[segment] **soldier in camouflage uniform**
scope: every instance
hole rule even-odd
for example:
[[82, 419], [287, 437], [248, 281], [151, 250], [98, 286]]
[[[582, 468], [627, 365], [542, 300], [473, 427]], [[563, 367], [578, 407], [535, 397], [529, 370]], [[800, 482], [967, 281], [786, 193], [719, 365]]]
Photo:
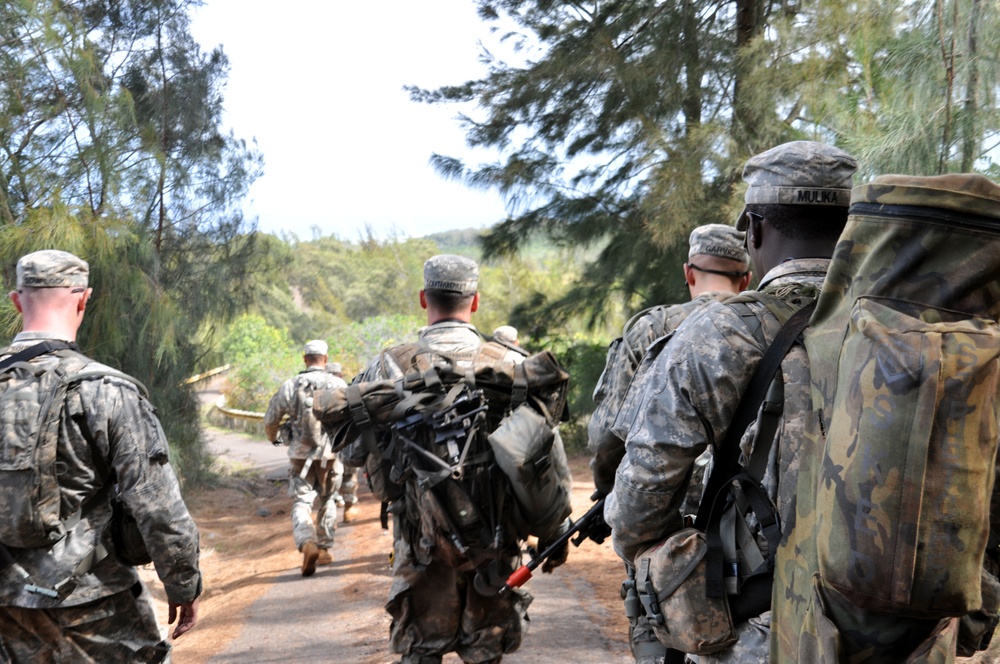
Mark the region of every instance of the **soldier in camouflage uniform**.
[[[357, 478], [358, 468], [344, 464], [340, 487], [335, 493], [335, 502], [338, 507], [343, 507], [342, 519], [344, 523], [350, 522], [358, 500], [357, 493]], [[326, 371], [343, 381], [343, 372], [341, 362], [329, 362], [326, 366]]]
[[[394, 516], [393, 582], [386, 607], [392, 618], [390, 637], [393, 651], [402, 655], [401, 664], [440, 664], [445, 653], [455, 651], [465, 663], [499, 664], [504, 653], [514, 652], [520, 645], [526, 626], [526, 610], [531, 600], [530, 595], [518, 587], [499, 595], [495, 589], [484, 594], [476, 590], [475, 570], [457, 569], [439, 558], [439, 552], [420, 538], [420, 517], [410, 499], [415, 493], [409, 491], [389, 508]], [[484, 339], [469, 320], [479, 306], [478, 265], [470, 259], [453, 255], [438, 255], [426, 260], [424, 267], [424, 288], [419, 294], [421, 306], [427, 311], [428, 325], [419, 331], [419, 344], [423, 348], [456, 358], [460, 366], [465, 358], [473, 359]], [[361, 377], [363, 381], [401, 378], [406, 372], [394, 358], [393, 349], [389, 349], [369, 365]], [[514, 539], [502, 543], [508, 569], [502, 578], [517, 568], [520, 555], [519, 542]], [[368, 456], [366, 444], [357, 440], [348, 455], [355, 462]], [[549, 572], [566, 560], [564, 551], [546, 562], [543, 571]], [[521, 353], [509, 349], [501, 361], [515, 363], [524, 360]]]
[[[170, 645], [161, 635], [149, 596], [134, 567], [121, 561], [109, 535], [115, 491], [133, 516], [167, 594], [170, 622], [178, 621], [172, 635], [175, 639], [195, 626], [201, 585], [198, 533], [182, 499], [177, 479], [168, 461], [168, 444], [154, 410], [132, 381], [104, 365], [89, 361], [83, 371], [95, 372], [69, 393], [57, 443], [58, 481], [65, 536], [46, 548], [0, 548], [0, 662], [99, 662], [103, 664], [169, 661]], [[89, 265], [67, 251], [45, 250], [26, 255], [17, 262], [17, 289], [9, 295], [23, 318], [23, 330], [1, 354], [1, 358], [43, 342], [74, 342], [92, 291], [88, 286]], [[57, 356], [46, 352], [30, 362], [37, 367], [61, 361]]]
[[[306, 369], [284, 383], [271, 399], [264, 418], [265, 434], [273, 444], [286, 443], [289, 447], [289, 494], [293, 499], [291, 518], [295, 543], [299, 551], [303, 553], [302, 576], [312, 576], [317, 566], [332, 563], [332, 557], [329, 551], [333, 544], [337, 513], [335, 498], [342, 480], [343, 466], [332, 449], [332, 443], [312, 413], [312, 390], [347, 386], [344, 380], [326, 371], [328, 344], [321, 340], [313, 340], [306, 343], [303, 352]], [[313, 506], [318, 497], [319, 508], [314, 521]], [[284, 427], [284, 441], [278, 439]], [[281, 422], [287, 415], [287, 424]]]
[[[748, 160], [742, 176], [747, 183], [746, 206], [737, 223], [737, 230], [746, 231], [748, 248], [755, 271], [764, 275], [758, 288], [722, 303], [712, 302], [686, 320], [650, 369], [636, 418], [626, 437], [626, 452], [604, 511], [617, 553], [630, 565], [643, 549], [682, 529], [680, 509], [694, 460], [708, 447], [725, 437], [729, 422], [760, 359], [785, 320], [817, 297], [836, 241], [846, 222], [855, 159], [835, 148], [810, 141], [798, 141], [778, 146]], [[796, 456], [802, 412], [810, 405], [805, 351], [797, 344], [781, 363], [786, 395], [782, 419], [763, 483], [784, 527], [787, 523], [795, 490]], [[738, 643], [716, 654], [689, 658], [702, 662], [768, 662], [770, 610], [737, 626]], [[742, 440], [744, 454], [749, 455], [749, 433]]]
[[[689, 237], [689, 258], [683, 269], [692, 300], [682, 304], [656, 306], [639, 313], [626, 324], [623, 334], [610, 345], [604, 370], [595, 389], [594, 399], [597, 406], [589, 422], [588, 450], [594, 455], [591, 462], [596, 490], [595, 498], [606, 496], [613, 488], [616, 471], [625, 452], [624, 437], [634, 416], [631, 412], [619, 412], [625, 401], [626, 392], [634, 382], [633, 394], [641, 394], [641, 374], [632, 379], [641, 365], [646, 368], [653, 358], [642, 358], [654, 341], [670, 334], [692, 313], [710, 302], [723, 300], [744, 290], [750, 283], [749, 257], [746, 251], [744, 234], [733, 227], [720, 224], [710, 224], [693, 229]], [[631, 628], [631, 645], [637, 664], [653, 664], [664, 661], [665, 649], [654, 636], [645, 617], [640, 615]], [[688, 500], [682, 511], [690, 511], [689, 505], [697, 509], [703, 472], [708, 456], [703, 454], [696, 463], [690, 483]], [[657, 352], [662, 352], [663, 345], [657, 343]], [[617, 417], [622, 422], [615, 427]]]

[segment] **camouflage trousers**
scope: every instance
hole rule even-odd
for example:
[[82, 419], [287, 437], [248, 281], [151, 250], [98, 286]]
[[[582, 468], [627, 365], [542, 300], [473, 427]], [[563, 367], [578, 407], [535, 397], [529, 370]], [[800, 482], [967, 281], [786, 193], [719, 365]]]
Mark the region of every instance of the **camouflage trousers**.
[[[339, 462], [314, 460], [310, 465], [304, 477], [300, 476], [307, 459], [290, 459], [288, 492], [293, 499], [291, 518], [296, 547], [300, 550], [307, 541], [312, 540], [322, 549], [332, 548], [337, 517], [336, 492], [340, 484], [342, 467]], [[318, 499], [319, 503], [318, 512], [314, 519], [313, 508]]]
[[338, 492], [344, 502], [345, 506], [350, 506], [358, 503], [357, 490], [358, 486], [357, 475], [359, 468], [354, 466], [344, 465], [343, 473], [340, 488]]
[[708, 655], [687, 655], [687, 661], [696, 664], [769, 664], [769, 648], [771, 613], [767, 611], [759, 616], [748, 620], [735, 626], [738, 641], [727, 649]]
[[[402, 537], [397, 536], [394, 545], [393, 583], [386, 609], [391, 616], [390, 639], [393, 652], [402, 655], [401, 664], [439, 664], [445, 653], [456, 652], [464, 663], [500, 662], [504, 654], [514, 652], [520, 645], [527, 626], [526, 610], [531, 601], [531, 596], [518, 588], [500, 595], [494, 592], [482, 596], [474, 587], [474, 572], [463, 572], [436, 559], [423, 566], [414, 560], [410, 546]], [[400, 532], [398, 517], [393, 531]]]
[[30, 609], [0, 606], [0, 661], [16, 664], [149, 664], [169, 662], [170, 645], [161, 635], [147, 590], [140, 582], [131, 588], [98, 600], [71, 607], [48, 609]]

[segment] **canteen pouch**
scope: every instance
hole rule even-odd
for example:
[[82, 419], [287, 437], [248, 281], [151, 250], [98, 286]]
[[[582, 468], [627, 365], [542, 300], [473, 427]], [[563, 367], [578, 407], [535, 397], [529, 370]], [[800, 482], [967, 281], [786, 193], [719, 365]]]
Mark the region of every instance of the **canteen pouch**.
[[812, 398], [823, 429], [815, 487], [818, 565], [822, 581], [861, 609], [917, 618], [959, 617], [982, 607], [981, 572], [990, 525], [988, 496], [992, 495], [998, 438], [998, 381], [1000, 369], [1000, 187], [980, 176], [953, 175], [932, 177], [884, 176], [854, 189], [848, 224], [840, 239], [805, 340], [812, 374]]
[[706, 655], [726, 648], [736, 642], [737, 637], [726, 597], [711, 598], [706, 595], [706, 568], [705, 555], [708, 549], [704, 533], [694, 528], [685, 528], [658, 544], [641, 552], [636, 558], [636, 589], [650, 625], [657, 639], [666, 647], [691, 654]]
[[543, 540], [551, 538], [573, 510], [570, 502], [571, 480], [563, 444], [557, 430], [549, 424], [546, 418], [525, 402], [503, 419], [498, 427], [487, 437], [498, 466], [508, 478], [530, 534], [534, 534]]

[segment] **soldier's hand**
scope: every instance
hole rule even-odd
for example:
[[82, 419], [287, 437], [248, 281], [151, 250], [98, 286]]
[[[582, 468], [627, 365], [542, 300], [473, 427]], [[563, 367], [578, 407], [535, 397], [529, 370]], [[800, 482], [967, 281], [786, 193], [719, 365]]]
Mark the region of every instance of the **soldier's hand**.
[[611, 536], [612, 532], [611, 528], [604, 519], [603, 513], [597, 513], [592, 519], [587, 530], [587, 537], [597, 544], [602, 544], [607, 538]]
[[560, 566], [567, 561], [569, 548], [569, 540], [566, 540], [563, 544], [552, 553], [542, 564], [542, 573], [551, 573], [555, 568]]
[[168, 624], [172, 624], [176, 618], [178, 622], [171, 636], [175, 639], [182, 635], [194, 627], [197, 621], [198, 605], [198, 600], [196, 599], [189, 603], [179, 604], [168, 601]]

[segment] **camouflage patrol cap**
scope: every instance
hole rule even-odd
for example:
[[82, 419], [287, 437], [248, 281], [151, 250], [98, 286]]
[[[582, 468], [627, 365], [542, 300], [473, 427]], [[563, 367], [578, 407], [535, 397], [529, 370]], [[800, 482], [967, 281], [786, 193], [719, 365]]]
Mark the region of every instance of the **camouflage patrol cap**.
[[515, 327], [508, 325], [502, 325], [495, 329], [492, 336], [496, 340], [510, 344], [516, 344], [518, 340], [518, 331]]
[[57, 250], [42, 250], [22, 256], [18, 261], [16, 267], [17, 288], [88, 287], [89, 266], [87, 262], [68, 252]]
[[431, 289], [456, 292], [472, 295], [477, 291], [479, 271], [477, 263], [471, 259], [456, 255], [444, 254], [431, 257], [424, 263], [424, 290]]
[[328, 355], [328, 344], [322, 340], [310, 340], [305, 345], [303, 351], [303, 355]]
[[[835, 147], [814, 141], [794, 141], [777, 146], [750, 158], [744, 167], [743, 178], [748, 184], [745, 199], [746, 204], [811, 205], [849, 207], [853, 175], [857, 168], [857, 161], [845, 152]], [[746, 231], [747, 217], [745, 208], [736, 222], [736, 229]]]
[[328, 362], [325, 367], [327, 372], [336, 375], [340, 375], [343, 373], [342, 364], [338, 362]]
[[708, 255], [738, 261], [744, 264], [749, 263], [749, 256], [745, 247], [745, 233], [738, 230], [734, 227], [723, 224], [708, 224], [695, 228], [691, 233], [689, 239], [689, 258], [698, 255]]

